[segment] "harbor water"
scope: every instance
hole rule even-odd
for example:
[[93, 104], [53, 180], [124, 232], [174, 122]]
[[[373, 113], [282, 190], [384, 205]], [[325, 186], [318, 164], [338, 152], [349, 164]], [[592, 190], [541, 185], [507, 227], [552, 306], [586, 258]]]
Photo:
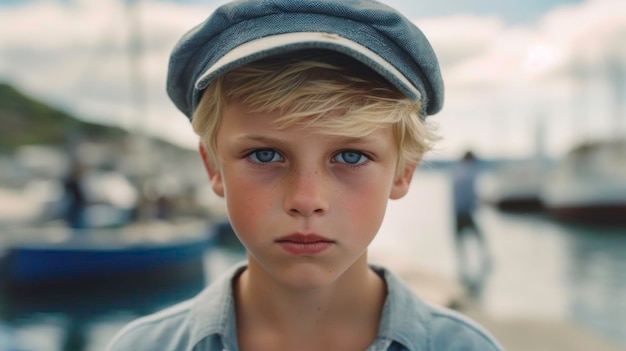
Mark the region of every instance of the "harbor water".
[[[477, 212], [477, 220], [486, 237], [492, 260], [491, 272], [482, 289], [477, 302], [485, 312], [497, 319], [527, 318], [541, 320], [565, 320], [626, 348], [626, 229], [577, 226], [556, 221], [544, 213], [509, 214], [484, 206]], [[157, 287], [147, 285], [136, 289], [120, 289], [119, 285], [86, 297], [67, 292], [64, 296], [48, 296], [44, 290], [32, 297], [4, 296], [0, 301], [0, 321], [12, 327], [20, 338], [34, 351], [100, 351], [125, 324], [140, 316], [151, 313], [197, 294], [203, 286], [229, 266], [244, 258], [243, 251], [230, 248], [211, 248], [206, 252], [203, 272], [184, 281], [170, 284], [163, 282]], [[446, 174], [435, 171], [419, 171], [406, 198], [390, 202], [386, 216], [378, 236], [371, 245], [370, 260], [393, 268], [412, 267], [430, 271], [450, 280], [458, 279], [453, 236], [453, 222], [449, 181]]]

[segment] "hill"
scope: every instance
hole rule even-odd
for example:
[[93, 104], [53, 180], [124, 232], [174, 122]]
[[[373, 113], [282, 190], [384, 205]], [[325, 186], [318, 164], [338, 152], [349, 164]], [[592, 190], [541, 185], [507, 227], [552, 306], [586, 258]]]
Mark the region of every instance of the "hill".
[[[32, 145], [45, 145], [63, 148], [76, 137], [96, 141], [100, 141], [112, 145], [119, 144], [128, 139], [129, 132], [121, 128], [83, 121], [67, 113], [28, 96], [9, 85], [0, 83], [0, 121], [2, 128], [0, 128], [0, 153], [11, 153], [21, 146]], [[151, 146], [165, 152], [173, 153], [179, 157], [183, 155], [196, 155], [195, 150], [190, 150], [163, 140], [150, 139]]]
[[0, 84], [0, 120], [2, 124], [0, 131], [0, 152], [10, 152], [21, 146], [36, 144], [63, 146], [73, 134], [93, 138], [107, 138], [113, 141], [124, 138], [128, 133], [120, 128], [96, 124], [82, 121], [62, 111], [29, 97], [7, 84]]

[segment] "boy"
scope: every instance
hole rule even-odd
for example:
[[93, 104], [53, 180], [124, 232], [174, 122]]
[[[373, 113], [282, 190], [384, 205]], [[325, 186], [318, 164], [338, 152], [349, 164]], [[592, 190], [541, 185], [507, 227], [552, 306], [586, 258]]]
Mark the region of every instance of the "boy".
[[372, 1], [276, 0], [272, 1], [237, 1], [221, 7], [208, 20], [186, 34], [171, 54], [168, 78], [168, 93], [179, 109], [189, 117], [201, 140], [199, 148], [214, 192], [225, 198], [230, 222], [248, 252], [248, 260], [216, 280], [196, 298], [130, 324], [119, 333], [110, 346], [109, 350], [226, 350], [230, 351], [297, 350], [345, 351], [350, 350], [500, 350], [499, 346], [481, 329], [455, 313], [427, 305], [414, 295], [394, 274], [381, 267], [368, 266], [367, 247], [379, 229], [388, 199], [397, 199], [406, 194], [417, 163], [435, 138], [423, 121], [442, 107], [443, 86], [435, 54], [423, 34], [410, 22], [391, 8]]

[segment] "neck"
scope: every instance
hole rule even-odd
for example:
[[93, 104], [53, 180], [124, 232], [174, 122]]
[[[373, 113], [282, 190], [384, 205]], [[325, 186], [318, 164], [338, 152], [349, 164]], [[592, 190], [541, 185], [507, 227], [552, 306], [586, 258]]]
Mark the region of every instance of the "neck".
[[264, 335], [278, 335], [284, 340], [286, 335], [301, 343], [311, 338], [309, 345], [326, 337], [331, 338], [330, 334], [343, 331], [345, 336], [353, 332], [357, 335], [370, 335], [372, 340], [376, 334], [386, 294], [385, 285], [382, 279], [368, 267], [365, 253], [333, 282], [325, 286], [305, 289], [282, 284], [271, 277], [253, 258], [249, 257], [249, 267], [239, 278], [235, 286], [238, 328], [240, 335], [254, 335], [262, 327]]

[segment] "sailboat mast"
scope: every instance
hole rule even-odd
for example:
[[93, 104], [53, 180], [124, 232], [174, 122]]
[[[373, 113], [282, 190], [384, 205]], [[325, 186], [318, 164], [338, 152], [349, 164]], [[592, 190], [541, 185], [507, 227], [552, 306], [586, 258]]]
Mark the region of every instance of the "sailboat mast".
[[145, 83], [143, 78], [141, 60], [142, 62], [143, 45], [140, 16], [140, 0], [126, 0], [126, 8], [128, 32], [128, 43], [129, 75], [131, 87], [131, 98], [133, 109], [134, 124], [133, 131], [130, 135], [135, 161], [138, 191], [139, 195], [137, 209], [137, 220], [145, 220], [149, 218], [151, 211], [149, 199], [146, 195], [146, 188], [148, 171], [151, 165], [150, 158], [149, 142], [145, 127], [145, 121], [147, 117], [146, 108], [146, 104]]
[[626, 89], [626, 80], [624, 64], [621, 55], [612, 57], [609, 62], [609, 78], [612, 83], [613, 99], [613, 119], [611, 126], [613, 130], [615, 141], [626, 140], [626, 110], [624, 102]]

